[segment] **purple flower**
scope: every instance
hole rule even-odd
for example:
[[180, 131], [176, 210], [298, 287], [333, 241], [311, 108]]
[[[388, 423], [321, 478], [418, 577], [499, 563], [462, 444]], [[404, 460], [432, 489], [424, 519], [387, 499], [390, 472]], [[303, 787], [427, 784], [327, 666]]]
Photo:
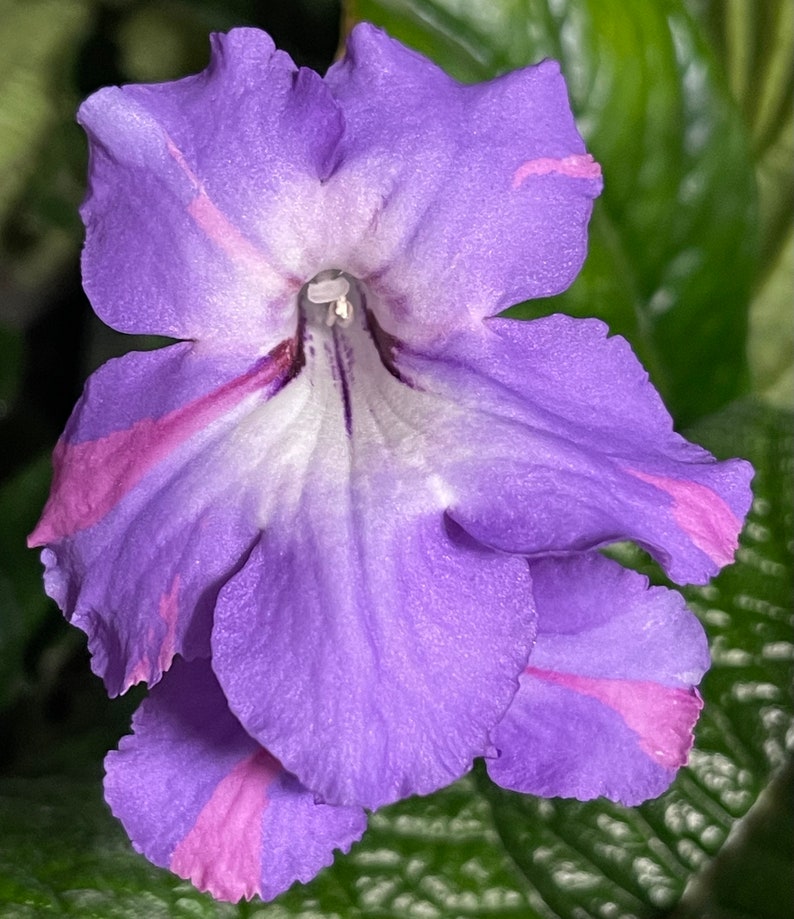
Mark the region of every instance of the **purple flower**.
[[749, 500], [750, 467], [742, 461], [720, 462], [681, 438], [625, 341], [609, 337], [602, 322], [556, 316], [525, 323], [491, 317], [518, 300], [557, 293], [571, 283], [585, 256], [587, 222], [602, 179], [574, 126], [560, 69], [549, 61], [478, 86], [462, 86], [375, 28], [362, 24], [325, 78], [298, 68], [261, 31], [239, 30], [213, 38], [213, 59], [206, 72], [171, 84], [103, 89], [79, 110], [92, 145], [83, 282], [100, 318], [121, 332], [172, 335], [179, 343], [111, 361], [93, 375], [56, 449], [53, 492], [30, 543], [45, 546], [46, 587], [70, 620], [88, 634], [93, 667], [115, 696], [141, 680], [154, 687], [133, 720], [134, 731], [107, 760], [106, 798], [143, 854], [223, 899], [276, 895], [297, 879], [305, 881], [364, 832], [365, 810], [454, 782], [482, 755], [495, 782], [524, 792], [637, 802], [664, 790], [687, 755], [701, 702], [695, 688], [709, 662], [704, 632], [676, 592], [656, 587], [598, 553], [599, 547], [627, 538], [645, 547], [677, 582], [703, 583], [731, 560]]

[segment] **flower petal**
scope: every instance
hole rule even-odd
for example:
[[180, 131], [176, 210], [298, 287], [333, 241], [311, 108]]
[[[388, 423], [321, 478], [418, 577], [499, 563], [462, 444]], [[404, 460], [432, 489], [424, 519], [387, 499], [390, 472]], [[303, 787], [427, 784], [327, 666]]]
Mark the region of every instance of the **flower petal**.
[[750, 504], [752, 467], [743, 461], [716, 462], [709, 453], [674, 433], [670, 417], [624, 339], [606, 337], [606, 327], [598, 321], [555, 316], [529, 322], [490, 319], [484, 332], [460, 334], [432, 353], [399, 352], [395, 363], [407, 380], [468, 411], [455, 420], [461, 442], [472, 442], [472, 431], [490, 432], [473, 449], [468, 463], [439, 472], [454, 497], [449, 508], [454, 519], [476, 539], [497, 549], [531, 556], [577, 552], [629, 538], [646, 547], [678, 583], [704, 583], [733, 558], [742, 522]]
[[492, 735], [500, 755], [487, 763], [491, 778], [504, 787], [543, 796], [563, 796], [588, 800], [601, 794], [631, 806], [663, 792], [686, 760], [693, 741], [692, 730], [703, 704], [695, 688], [709, 664], [708, 647], [703, 629], [677, 593], [663, 588], [649, 588], [646, 579], [595, 553], [577, 558], [544, 560], [531, 563], [539, 623], [537, 641], [513, 704]]
[[445, 532], [441, 516], [424, 517], [398, 528], [386, 517], [362, 523], [353, 541], [345, 534], [357, 512], [329, 506], [325, 517], [281, 521], [265, 534], [240, 573], [231, 579], [219, 595], [213, 638], [213, 665], [236, 716], [260, 742], [266, 737], [276, 755], [325, 801], [355, 803], [374, 808], [414, 793], [427, 793], [453, 781], [469, 769], [473, 758], [488, 751], [487, 730], [502, 714], [516, 689], [516, 678], [531, 644], [530, 598], [521, 561], [482, 550], [459, 532]]
[[569, 285], [579, 270], [586, 252], [586, 227], [594, 198], [601, 190], [600, 168], [587, 153], [575, 126], [559, 66], [550, 60], [479, 85], [463, 86], [429, 61], [368, 24], [361, 24], [348, 36], [346, 56], [329, 70], [326, 80], [344, 112], [346, 124], [344, 158], [332, 181], [360, 185], [365, 175], [367, 186], [379, 195], [380, 205], [372, 221], [373, 238], [398, 238], [381, 265], [373, 264], [369, 245], [366, 264], [354, 254], [348, 270], [369, 282], [382, 299], [389, 314], [378, 317], [386, 329], [406, 341], [419, 342], [493, 314], [520, 300], [559, 292]]
[[128, 355], [105, 365], [92, 376], [55, 452], [53, 490], [42, 517], [29, 541], [31, 545], [45, 545], [46, 589], [71, 621], [88, 633], [93, 667], [115, 695], [139, 680], [156, 681], [177, 652], [189, 657], [209, 654], [209, 633], [213, 604], [220, 582], [240, 565], [259, 530], [238, 499], [239, 482], [213, 473], [210, 458], [241, 414], [277, 390], [289, 374], [293, 358], [292, 343], [286, 343], [267, 357], [247, 366], [241, 359], [209, 357], [185, 342], [157, 351]]
[[[363, 310], [357, 307], [350, 327], [328, 329], [320, 317], [306, 329], [306, 363], [300, 374], [267, 404], [256, 411], [238, 435], [251, 469], [246, 473], [260, 497], [259, 521], [263, 534], [246, 563], [218, 595], [212, 643], [213, 665], [232, 709], [245, 728], [326, 801], [376, 807], [411, 793], [426, 793], [459, 777], [486, 748], [488, 731], [510, 703], [532, 642], [532, 612], [526, 562], [484, 549], [444, 518], [447, 497], [433, 466], [437, 400], [402, 383], [384, 363]], [[279, 429], [263, 420], [280, 404]], [[242, 454], [242, 448], [229, 444], [230, 453]]]
[[100, 317], [123, 331], [159, 333], [266, 351], [295, 330], [295, 297], [302, 284], [325, 268], [341, 268], [369, 283], [382, 299], [381, 325], [406, 341], [425, 342], [519, 301], [560, 291], [572, 281], [583, 261], [592, 199], [601, 189], [600, 173], [576, 131], [559, 67], [550, 61], [478, 86], [463, 86], [371, 25], [361, 24], [352, 31], [346, 56], [323, 80], [309, 70], [298, 70], [262, 33], [244, 29], [213, 37], [213, 62], [203, 74], [173, 83], [104, 89], [83, 104], [79, 114], [91, 141], [91, 193], [83, 209], [88, 232], [83, 265], [85, 286]]
[[134, 734], [123, 738], [117, 752], [111, 752], [106, 759], [105, 795], [115, 815], [122, 821], [136, 848], [157, 865], [167, 868], [219, 899], [233, 901], [257, 895], [270, 900], [297, 880], [306, 882], [333, 860], [333, 849], [347, 851], [365, 830], [366, 818], [361, 808], [329, 806], [315, 803], [314, 795], [288, 774], [272, 756], [245, 733], [231, 714], [207, 661], [178, 662], [142, 704], [133, 719]]
[[267, 34], [250, 28], [212, 37], [212, 62], [204, 73], [171, 83], [106, 88], [91, 96], [80, 109], [79, 119], [88, 132], [91, 147], [90, 194], [82, 210], [87, 230], [82, 279], [95, 311], [106, 322], [119, 330], [234, 343], [237, 350], [266, 352], [295, 329], [295, 295], [305, 279], [289, 279], [280, 270], [282, 255], [269, 249], [260, 231], [264, 213], [297, 175], [319, 183], [326, 173], [343, 128], [342, 116], [320, 77], [310, 70], [297, 70], [288, 55], [276, 50]]

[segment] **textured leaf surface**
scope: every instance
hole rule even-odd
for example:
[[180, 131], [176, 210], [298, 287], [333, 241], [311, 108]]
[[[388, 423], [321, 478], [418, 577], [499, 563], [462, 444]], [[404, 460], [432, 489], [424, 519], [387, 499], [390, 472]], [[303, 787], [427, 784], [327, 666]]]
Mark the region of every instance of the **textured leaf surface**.
[[[49, 913], [90, 917], [229, 916], [373, 919], [472, 917], [647, 919], [680, 907], [682, 917], [705, 915], [687, 908], [687, 885], [694, 904], [729, 902], [725, 915], [737, 919], [776, 916], [775, 912], [746, 911], [747, 887], [725, 887], [736, 848], [724, 843], [753, 829], [754, 806], [773, 773], [783, 767], [790, 744], [791, 706], [788, 694], [791, 672], [792, 451], [789, 414], [746, 403], [733, 407], [693, 432], [719, 454], [742, 454], [753, 460], [758, 470], [755, 505], [737, 563], [710, 586], [690, 591], [690, 600], [710, 633], [715, 664], [702, 687], [706, 705], [691, 763], [664, 797], [634, 810], [608, 804], [540, 800], [503, 791], [490, 784], [482, 770], [430, 798], [408, 800], [374, 815], [363, 841], [307, 887], [295, 887], [271, 905], [220, 906], [136, 856], [101, 801], [96, 761], [89, 767], [90, 781], [63, 778], [5, 779], [0, 784], [0, 916], [25, 918]], [[786, 895], [779, 888], [753, 893], [752, 903], [773, 904]], [[643, 565], [643, 555], [628, 549], [624, 559]]]
[[742, 121], [706, 40], [683, 6], [675, 0], [635, 3], [618, 0], [437, 0], [356, 0], [351, 6], [355, 18], [372, 20], [429, 55], [459, 80], [479, 80], [550, 56], [561, 61], [581, 130], [605, 173], [605, 191], [594, 212], [589, 259], [575, 285], [563, 296], [519, 306], [513, 313], [526, 318], [547, 310], [600, 317], [631, 340], [681, 423], [708, 413], [740, 393], [746, 384], [745, 340], [748, 303], [754, 271], [757, 227], [753, 166]]

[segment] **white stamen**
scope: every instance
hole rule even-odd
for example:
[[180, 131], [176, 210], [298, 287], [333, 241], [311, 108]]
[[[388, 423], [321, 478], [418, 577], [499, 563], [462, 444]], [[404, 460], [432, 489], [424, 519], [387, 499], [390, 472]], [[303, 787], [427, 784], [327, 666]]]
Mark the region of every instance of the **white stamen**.
[[341, 274], [337, 277], [313, 281], [308, 283], [306, 289], [306, 296], [309, 301], [315, 304], [328, 304], [326, 323], [329, 327], [338, 322], [342, 328], [349, 326], [353, 317], [353, 306], [346, 296], [350, 289], [350, 282]]
[[338, 321], [339, 325], [344, 328], [350, 325], [353, 317], [353, 306], [344, 295], [328, 304], [328, 313], [326, 319], [326, 323], [329, 327], [334, 325]]

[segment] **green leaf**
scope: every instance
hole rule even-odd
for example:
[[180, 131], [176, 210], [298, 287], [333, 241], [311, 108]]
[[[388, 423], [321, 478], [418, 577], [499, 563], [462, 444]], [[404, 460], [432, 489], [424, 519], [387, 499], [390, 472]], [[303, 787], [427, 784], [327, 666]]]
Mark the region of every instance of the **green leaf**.
[[794, 232], [791, 225], [791, 202], [794, 195], [794, 112], [791, 101], [794, 90], [794, 6], [787, 0], [767, 0], [763, 3], [748, 3], [743, 0], [690, 0], [697, 14], [706, 25], [750, 133], [760, 197], [761, 272], [757, 282], [751, 307], [748, 351], [754, 391], [761, 393], [774, 404], [790, 408], [794, 402], [794, 326], [791, 322], [791, 292], [794, 285]]
[[0, 33], [3, 37], [3, 53], [0, 59], [0, 259], [4, 295], [0, 308], [3, 319], [22, 326], [29, 321], [32, 307], [59, 268], [78, 251], [80, 232], [76, 209], [84, 189], [75, 176], [84, 172], [84, 142], [73, 120], [77, 99], [72, 72], [75, 57], [90, 25], [93, 4], [88, 0], [0, 0]]
[[783, 407], [791, 407], [794, 403], [794, 326], [791, 321], [791, 296], [794, 289], [794, 228], [790, 228], [772, 267], [766, 274], [764, 281], [757, 292], [752, 305], [748, 352], [755, 390], [773, 404]]
[[564, 295], [519, 306], [511, 313], [524, 318], [554, 311], [601, 317], [633, 343], [677, 419], [682, 423], [711, 412], [747, 388], [745, 345], [749, 294], [754, 276], [757, 238], [756, 198], [752, 163], [742, 122], [705, 37], [679, 0], [490, 0], [357, 0], [349, 4], [351, 19], [370, 19], [430, 56], [459, 80], [477, 80], [551, 56], [561, 61], [582, 133], [605, 172], [605, 192], [596, 206], [591, 235], [591, 255], [578, 281]]
[[[219, 5], [213, 15], [195, 3], [186, 3], [172, 0], [139, 3], [130, 5], [118, 27], [117, 38], [120, 54], [120, 67], [126, 78], [135, 82], [160, 82], [178, 78], [186, 74], [199, 71], [207, 66], [209, 51], [206, 32], [217, 29], [226, 29], [241, 23], [235, 20], [233, 14]], [[223, 21], [228, 14], [229, 22]]]
[[790, 204], [794, 188], [794, 113], [791, 102], [794, 85], [794, 6], [787, 0], [766, 0], [762, 3], [749, 3], [744, 0], [688, 0], [695, 12], [708, 28], [728, 82], [748, 127], [759, 180], [763, 267], [773, 265], [790, 224]]
[[85, 0], [32, 0], [24, 4], [16, 0], [0, 0], [0, 29], [4, 37], [2, 58], [0, 62], [0, 124], [4, 125], [0, 137], [0, 216], [5, 216], [6, 210], [36, 170], [36, 155], [61, 114], [63, 77], [62, 70], [66, 58], [77, 40], [82, 36], [89, 17], [89, 6]]
[[[606, 803], [541, 800], [500, 790], [488, 781], [483, 769], [431, 797], [410, 799], [373, 815], [365, 839], [307, 886], [296, 886], [270, 905], [221, 906], [135, 854], [100, 800], [97, 761], [87, 763], [83, 782], [62, 777], [0, 780], [0, 918], [19, 919], [47, 914], [124, 919], [142, 916], [253, 917], [260, 919], [401, 919], [405, 917], [539, 919], [582, 917], [652, 919], [674, 911], [682, 919], [707, 916], [739, 919], [772, 919], [788, 915], [787, 891], [758, 889], [753, 876], [734, 878], [731, 867], [745, 837], [757, 840], [769, 778], [784, 765], [792, 713], [788, 690], [791, 675], [792, 473], [791, 415], [752, 403], [739, 403], [692, 432], [719, 455], [746, 455], [757, 466], [756, 499], [737, 562], [710, 585], [687, 593], [710, 633], [714, 664], [702, 687], [706, 705], [690, 767], [682, 771], [668, 794], [635, 810]], [[699, 903], [715, 905], [713, 912], [697, 911]]]
[[[140, 857], [135, 854], [100, 800], [99, 779], [92, 783], [60, 778], [51, 780], [5, 779], [0, 786], [0, 810], [4, 828], [0, 844], [0, 916], [10, 919], [36, 919], [42, 915], [78, 916], [82, 919], [115, 919], [183, 917], [215, 917], [239, 915], [233, 907], [217, 907], [186, 888], [161, 877]], [[183, 901], [180, 886], [189, 893]]]
[[794, 836], [791, 831], [791, 823], [794, 812], [794, 759], [789, 759], [785, 768], [780, 770], [739, 827], [738, 832], [729, 839], [719, 856], [687, 890], [672, 919], [789, 919], [794, 911], [792, 892], [794, 888]]

